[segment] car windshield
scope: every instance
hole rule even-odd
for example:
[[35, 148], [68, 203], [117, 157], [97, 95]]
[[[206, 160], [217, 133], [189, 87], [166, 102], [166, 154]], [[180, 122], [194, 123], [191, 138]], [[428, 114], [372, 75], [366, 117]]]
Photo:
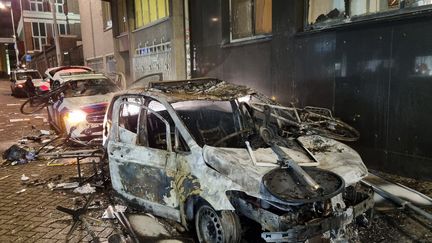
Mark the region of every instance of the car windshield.
[[118, 87], [111, 81], [105, 78], [99, 79], [90, 79], [73, 81], [69, 81], [65, 84], [66, 88], [64, 91], [64, 96], [65, 98], [86, 96], [101, 95], [118, 91]]
[[209, 100], [201, 101], [194, 100], [192, 101], [185, 101], [173, 103], [172, 105], [175, 110], [199, 145], [201, 146], [205, 145], [218, 146], [235, 146], [234, 143], [230, 143], [230, 141], [224, 142], [218, 142], [222, 139], [230, 134], [234, 133], [239, 129], [240, 125], [238, 120], [235, 115], [236, 106], [234, 101], [207, 101]]
[[19, 80], [25, 80], [28, 78], [26, 77], [31, 77], [33, 79], [41, 79], [41, 75], [36, 71], [30, 71], [28, 72], [20, 72], [16, 73], [16, 79]]

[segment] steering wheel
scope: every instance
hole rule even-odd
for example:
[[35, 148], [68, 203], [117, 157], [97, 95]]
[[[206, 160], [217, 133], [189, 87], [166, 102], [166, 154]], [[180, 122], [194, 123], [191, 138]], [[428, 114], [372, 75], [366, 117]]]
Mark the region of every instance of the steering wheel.
[[245, 129], [243, 129], [236, 132], [230, 134], [220, 139], [212, 145], [215, 146], [216, 146], [222, 143], [227, 140], [231, 139], [244, 133], [250, 132], [253, 130], [249, 128]]

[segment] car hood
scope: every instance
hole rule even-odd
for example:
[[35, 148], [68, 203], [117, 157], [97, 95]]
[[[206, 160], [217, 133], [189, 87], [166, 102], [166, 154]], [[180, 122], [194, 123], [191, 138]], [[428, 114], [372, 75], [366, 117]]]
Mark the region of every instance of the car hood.
[[60, 105], [61, 111], [63, 108], [67, 108], [69, 110], [77, 109], [81, 109], [84, 107], [88, 107], [86, 106], [102, 103], [106, 103], [110, 101], [114, 93], [107, 93], [109, 94], [99, 95], [90, 96], [76, 97], [64, 98]]
[[[271, 148], [261, 148], [253, 151], [257, 164], [253, 163], [247, 149], [225, 148], [220, 148], [208, 146], [204, 146], [203, 151], [203, 156], [206, 164], [223, 175], [227, 177], [242, 187], [244, 191], [252, 196], [263, 197], [261, 188], [262, 177], [271, 170], [278, 166], [276, 163], [277, 157]], [[314, 135], [312, 136], [303, 136], [298, 138], [298, 142], [305, 148], [305, 152], [295, 150], [288, 148], [282, 147], [282, 150], [301, 166], [314, 166], [334, 172], [343, 178], [347, 187], [359, 181], [367, 175], [367, 169], [358, 153], [348, 146], [335, 140]]]

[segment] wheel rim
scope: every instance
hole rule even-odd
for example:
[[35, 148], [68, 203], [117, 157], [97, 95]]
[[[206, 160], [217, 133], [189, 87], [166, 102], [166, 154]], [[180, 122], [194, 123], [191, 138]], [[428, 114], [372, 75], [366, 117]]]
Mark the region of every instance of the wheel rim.
[[207, 206], [202, 206], [199, 210], [198, 214], [197, 229], [199, 240], [202, 242], [211, 243], [215, 242], [216, 243], [223, 243], [223, 229], [219, 217], [213, 209]]

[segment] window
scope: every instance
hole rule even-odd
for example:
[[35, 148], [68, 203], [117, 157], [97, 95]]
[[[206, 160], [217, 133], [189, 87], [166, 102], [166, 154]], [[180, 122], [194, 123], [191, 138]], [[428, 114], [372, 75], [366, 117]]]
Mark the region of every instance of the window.
[[423, 6], [432, 4], [432, 0], [354, 0], [309, 0], [309, 4], [307, 20], [308, 27], [320, 27], [331, 24], [337, 23], [341, 23], [347, 20], [347, 22], [354, 21], [363, 17], [376, 14], [398, 14], [400, 9], [411, 9], [415, 10], [415, 7]]
[[43, 8], [43, 0], [29, 0], [30, 6], [30, 10], [33, 11], [43, 12], [44, 11]]
[[155, 21], [165, 18], [169, 16], [169, 4], [168, 0], [134, 0], [135, 4], [135, 27], [138, 28], [145, 26]]
[[[176, 128], [175, 124], [167, 110], [166, 107], [157, 101], [151, 100], [148, 105], [149, 111], [147, 111], [146, 122], [146, 138], [148, 142], [148, 147], [158, 149], [167, 150], [169, 144], [173, 151], [180, 152], [186, 152], [190, 151], [185, 141], [179, 132]], [[169, 130], [167, 129], [167, 125], [169, 126]], [[171, 138], [168, 142], [167, 138]]]
[[[57, 24], [58, 26], [59, 35], [61, 36], [62, 35], [67, 35], [69, 34], [68, 29], [66, 24]], [[54, 34], [53, 32], [53, 36], [55, 36]]]
[[118, 0], [118, 3], [116, 15], [118, 25], [117, 30], [117, 34], [121, 34], [127, 31], [127, 25], [126, 4], [126, 0]]
[[231, 0], [230, 3], [231, 34], [231, 40], [247, 39], [256, 36], [271, 34], [272, 32], [272, 0]]
[[112, 19], [111, 14], [110, 3], [108, 2], [102, 1], [102, 18], [103, 16], [104, 29], [108, 29], [112, 28]]
[[41, 23], [33, 22], [32, 24], [32, 28], [33, 46], [33, 50], [40, 51], [42, 50], [43, 44], [44, 46], [47, 42], [46, 31], [46, 27], [45, 23]]
[[64, 13], [64, 0], [56, 0], [55, 2], [55, 6], [57, 13]]
[[119, 112], [119, 141], [125, 143], [132, 144], [136, 144], [137, 134], [138, 133], [139, 115], [141, 110], [140, 106], [138, 102], [132, 102], [132, 98], [129, 98], [130, 101], [126, 103], [121, 104]]

